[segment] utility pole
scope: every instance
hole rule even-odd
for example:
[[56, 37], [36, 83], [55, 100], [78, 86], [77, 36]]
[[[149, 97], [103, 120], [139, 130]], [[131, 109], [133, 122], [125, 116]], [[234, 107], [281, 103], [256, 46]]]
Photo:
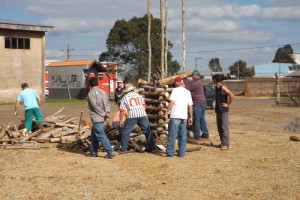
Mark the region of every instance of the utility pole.
[[199, 59], [203, 59], [199, 57], [197, 58], [195, 58], [195, 70], [197, 70], [197, 60]]
[[165, 53], [164, 57], [165, 61], [164, 60], [165, 68], [165, 77], [168, 77], [168, 56], [167, 58], [168, 52], [168, 0], [165, 0]]
[[238, 81], [240, 79], [239, 76], [239, 61], [240, 61], [239, 59], [237, 64], [238, 68], [238, 71], [237, 75]]
[[161, 78], [164, 79], [165, 77], [165, 72], [164, 57], [164, 53], [165, 43], [164, 45], [165, 38], [164, 31], [165, 33], [164, 29], [165, 25], [164, 24], [165, 20], [164, 22], [164, 15], [163, 13], [164, 9], [163, 0], [160, 0], [160, 11], [161, 27]]
[[148, 0], [147, 12], [148, 22], [148, 31], [147, 35], [148, 45], [148, 49], [149, 53], [148, 56], [148, 75], [147, 80], [149, 84], [150, 82], [151, 75], [151, 71], [152, 65], [151, 67], [152, 58], [152, 54], [151, 37], [151, 11], [150, 13], [151, 5], [151, 0]]
[[183, 72], [187, 71], [186, 70], [186, 54], [185, 39], [185, 15], [184, 0], [182, 0], [182, 46], [183, 50], [182, 55], [182, 64]]
[[70, 49], [70, 34], [68, 31], [68, 39], [67, 52], [67, 60], [70, 60], [71, 54], [70, 50], [71, 51], [76, 50], [74, 49]]

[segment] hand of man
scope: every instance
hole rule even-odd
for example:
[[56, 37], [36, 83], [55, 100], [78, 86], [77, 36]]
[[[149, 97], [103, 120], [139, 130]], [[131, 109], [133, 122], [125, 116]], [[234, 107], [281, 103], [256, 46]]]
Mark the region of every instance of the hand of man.
[[108, 112], [106, 112], [105, 115], [106, 118], [110, 118], [110, 113]]
[[164, 116], [165, 119], [168, 119], [168, 115], [167, 112]]
[[188, 125], [192, 125], [193, 123], [193, 122], [192, 118], [189, 118], [188, 121]]
[[18, 112], [16, 110], [14, 113], [15, 118], [16, 117], [18, 116]]

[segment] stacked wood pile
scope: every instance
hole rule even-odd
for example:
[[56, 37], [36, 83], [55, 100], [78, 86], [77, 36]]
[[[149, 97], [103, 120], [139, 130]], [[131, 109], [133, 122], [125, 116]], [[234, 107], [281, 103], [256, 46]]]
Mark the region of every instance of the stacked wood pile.
[[26, 133], [23, 128], [24, 128], [24, 120], [19, 126], [13, 125], [2, 125], [0, 133], [0, 143], [1, 147], [8, 148], [25, 148], [25, 146], [31, 147], [38, 146], [39, 143], [69, 143], [75, 141], [78, 136], [85, 135], [90, 133], [90, 125], [81, 126], [77, 118], [71, 115], [65, 116], [67, 115], [60, 114], [65, 108], [61, 108], [61, 109], [49, 116], [45, 118], [43, 123], [42, 128], [39, 128], [34, 120], [33, 123], [32, 133]]

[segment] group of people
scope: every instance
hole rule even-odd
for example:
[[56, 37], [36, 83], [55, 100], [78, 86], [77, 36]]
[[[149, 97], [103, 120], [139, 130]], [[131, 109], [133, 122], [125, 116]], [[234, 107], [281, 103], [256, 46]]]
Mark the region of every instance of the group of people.
[[[183, 78], [179, 76], [175, 78], [174, 83], [175, 87], [172, 92], [167, 110], [165, 114], [165, 119], [170, 118], [168, 129], [168, 140], [166, 150], [167, 157], [174, 157], [174, 152], [176, 139], [178, 138], [178, 148], [179, 146], [178, 156], [183, 157], [186, 151], [187, 125], [194, 125], [194, 140], [201, 140], [209, 138], [209, 133], [205, 119], [206, 101], [203, 84], [198, 69], [192, 73], [193, 80], [185, 85]], [[129, 137], [135, 125], [139, 126], [146, 137], [146, 151], [151, 152], [157, 152], [155, 142], [150, 127], [146, 111], [146, 105], [143, 97], [135, 91], [135, 87], [131, 84], [124, 85], [122, 81], [118, 79], [115, 95], [115, 102], [119, 110], [114, 119], [113, 126], [121, 131], [121, 143], [120, 152], [123, 153], [127, 152]], [[222, 84], [222, 76], [217, 74], [213, 76], [213, 81], [216, 91], [216, 107], [215, 107], [217, 126], [221, 141], [220, 150], [227, 150], [229, 147], [229, 137], [228, 118], [229, 106], [233, 103], [234, 96], [230, 90]], [[91, 118], [97, 109], [100, 111], [97, 114], [104, 118], [99, 117], [99, 123], [103, 122], [106, 117], [109, 117], [109, 108], [108, 100], [104, 92], [98, 89], [96, 80], [94, 85], [91, 77], [90, 82], [92, 89], [88, 96]], [[106, 144], [108, 140], [104, 132], [103, 128], [98, 130], [93, 128], [92, 135], [91, 156], [97, 156], [98, 145], [99, 141], [103, 143], [103, 146], [107, 153], [106, 157], [110, 158], [116, 155], [111, 146]], [[93, 127], [96, 125], [92, 117]]]
[[[169, 157], [173, 157], [174, 153], [176, 138], [178, 138], [178, 148], [179, 146], [178, 156], [183, 157], [186, 151], [187, 125], [194, 125], [194, 140], [200, 140], [209, 138], [209, 134], [205, 117], [205, 110], [207, 105], [202, 81], [198, 70], [194, 70], [192, 74], [193, 80], [185, 85], [183, 78], [179, 76], [175, 78], [174, 83], [175, 87], [172, 92], [167, 110], [165, 114], [165, 119], [170, 118], [168, 129], [168, 140], [165, 154]], [[115, 102], [119, 109], [114, 120], [113, 126], [121, 131], [121, 145], [120, 149], [121, 153], [126, 153], [127, 151], [130, 134], [136, 124], [139, 126], [146, 137], [146, 151], [151, 152], [157, 152], [154, 138], [151, 131], [146, 111], [146, 105], [143, 97], [135, 91], [136, 88], [131, 84], [124, 85], [122, 80], [118, 79], [115, 94]], [[110, 117], [110, 105], [108, 97], [106, 93], [98, 87], [98, 82], [97, 78], [93, 77], [88, 80], [91, 88], [88, 94], [88, 105], [92, 124], [90, 152], [89, 156], [94, 157], [98, 156], [99, 141], [101, 142], [107, 153], [103, 158], [111, 158], [116, 155], [105, 133], [103, 125], [104, 121]], [[230, 90], [222, 84], [222, 76], [217, 74], [213, 76], [213, 82], [215, 86], [216, 96], [216, 107], [215, 107], [217, 126], [221, 142], [220, 149], [225, 150], [229, 148], [229, 139], [228, 116], [229, 108], [233, 101], [234, 96]], [[39, 107], [41, 101], [36, 91], [30, 88], [26, 82], [21, 85], [22, 91], [17, 98], [14, 115], [18, 115], [18, 109], [20, 100], [24, 103], [25, 111], [25, 132], [30, 133], [32, 129], [32, 118], [36, 118], [38, 125], [42, 125], [43, 117]]]
[[[174, 82], [175, 86], [170, 97], [170, 103], [165, 114], [165, 118], [170, 117], [166, 153], [168, 157], [174, 157], [174, 149], [176, 138], [178, 138], [178, 157], [184, 157], [186, 149], [187, 125], [194, 125], [194, 140], [205, 140], [209, 138], [209, 134], [205, 117], [205, 110], [207, 105], [202, 81], [198, 70], [193, 70], [192, 77], [193, 80], [185, 85], [183, 78], [179, 76], [175, 78]], [[216, 99], [216, 105], [215, 109], [216, 115], [217, 126], [221, 142], [220, 147], [221, 150], [227, 150], [229, 147], [229, 137], [228, 118], [229, 106], [233, 103], [234, 96], [228, 88], [222, 84], [222, 76], [218, 74], [213, 76], [213, 84], [215, 85]]]

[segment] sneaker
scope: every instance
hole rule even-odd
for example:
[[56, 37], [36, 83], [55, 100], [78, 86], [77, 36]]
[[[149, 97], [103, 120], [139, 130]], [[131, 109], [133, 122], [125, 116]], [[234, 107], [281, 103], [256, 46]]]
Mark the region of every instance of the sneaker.
[[105, 155], [104, 158], [111, 158], [115, 157], [115, 152], [113, 152], [113, 153]]

